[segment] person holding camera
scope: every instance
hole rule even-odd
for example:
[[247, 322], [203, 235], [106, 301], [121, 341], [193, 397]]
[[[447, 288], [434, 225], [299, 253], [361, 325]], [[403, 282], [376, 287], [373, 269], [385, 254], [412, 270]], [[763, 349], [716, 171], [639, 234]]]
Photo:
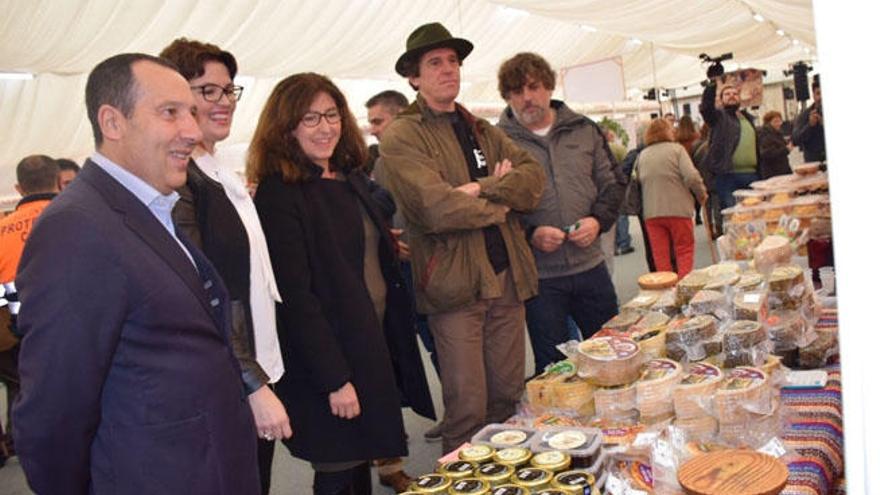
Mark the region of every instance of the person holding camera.
[[813, 79], [812, 87], [813, 103], [797, 116], [792, 134], [792, 142], [800, 147], [803, 152], [805, 162], [825, 161], [826, 157], [824, 133], [824, 122], [822, 110], [821, 89], [818, 73]]
[[[740, 106], [740, 91], [738, 87], [728, 83], [722, 84], [719, 89], [716, 81], [711, 78], [713, 74], [710, 67], [710, 81], [705, 87], [699, 109], [704, 120], [711, 128], [708, 151], [702, 166], [715, 176], [715, 189], [719, 197], [721, 210], [734, 205], [733, 190], [748, 188], [751, 183], [760, 179], [758, 168], [760, 157], [753, 117]], [[721, 109], [715, 106], [716, 94], [720, 94]]]

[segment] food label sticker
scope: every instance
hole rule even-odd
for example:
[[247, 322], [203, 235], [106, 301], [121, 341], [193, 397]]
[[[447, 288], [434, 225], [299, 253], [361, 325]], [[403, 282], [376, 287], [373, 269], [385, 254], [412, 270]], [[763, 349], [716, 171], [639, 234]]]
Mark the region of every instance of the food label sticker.
[[748, 293], [750, 294], [745, 294], [743, 298], [745, 303], [748, 304], [754, 304], [759, 303], [761, 298], [761, 294], [759, 293]]
[[565, 458], [562, 452], [556, 451], [549, 451], [536, 455], [533, 461], [537, 464], [557, 464], [563, 462]]
[[766, 454], [776, 458], [780, 458], [787, 452], [778, 437], [773, 437], [773, 438], [758, 450], [758, 451]]
[[568, 450], [575, 449], [582, 446], [587, 442], [587, 438], [585, 434], [581, 432], [573, 430], [566, 430], [553, 435], [548, 440], [548, 444], [551, 448], [559, 450]]
[[527, 438], [527, 433], [517, 430], [506, 430], [490, 436], [490, 442], [497, 444], [508, 445], [516, 445], [524, 442]]
[[613, 474], [609, 474], [606, 480], [605, 486], [606, 492], [611, 495], [624, 495], [624, 491], [625, 489], [623, 481]]

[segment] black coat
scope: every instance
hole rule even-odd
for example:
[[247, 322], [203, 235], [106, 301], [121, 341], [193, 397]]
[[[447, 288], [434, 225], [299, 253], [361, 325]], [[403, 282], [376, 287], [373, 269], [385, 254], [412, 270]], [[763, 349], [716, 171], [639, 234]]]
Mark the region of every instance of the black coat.
[[[714, 176], [733, 172], [733, 166], [732, 159], [739, 142], [741, 132], [739, 119], [735, 112], [727, 109], [719, 109], [715, 107], [716, 83], [709, 83], [703, 93], [699, 109], [702, 116], [711, 129], [708, 152], [701, 165]], [[739, 110], [754, 130], [754, 118], [744, 109]], [[761, 164], [761, 153], [759, 148], [756, 144], [757, 163]]]
[[[295, 433], [286, 444], [294, 455], [313, 462], [334, 462], [394, 457], [407, 453], [400, 407], [409, 404], [417, 414], [434, 419], [434, 410], [416, 342], [410, 302], [400, 274], [393, 241], [380, 212], [370, 195], [369, 180], [362, 172], [349, 173], [347, 183], [320, 179], [320, 167], [312, 166], [312, 176], [301, 183], [285, 183], [279, 174], [262, 179], [254, 199], [260, 216], [283, 303], [278, 306], [278, 330], [286, 372], [275, 389], [288, 410]], [[388, 290], [384, 323], [380, 325], [363, 277], [363, 225], [358, 205], [365, 209], [381, 235], [379, 259]], [[355, 386], [362, 414], [351, 421], [331, 415], [328, 395], [349, 381]]]
[[757, 135], [758, 145], [760, 152], [761, 161], [759, 165], [759, 172], [763, 180], [774, 176], [791, 174], [788, 156], [790, 151], [787, 146], [782, 132], [769, 125], [765, 125], [760, 128]]

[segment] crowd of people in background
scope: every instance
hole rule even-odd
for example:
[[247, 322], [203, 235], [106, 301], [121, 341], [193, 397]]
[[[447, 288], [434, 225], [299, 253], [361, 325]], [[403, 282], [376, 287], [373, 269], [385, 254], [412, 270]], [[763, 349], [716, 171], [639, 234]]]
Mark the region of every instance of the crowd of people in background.
[[[759, 179], [791, 172], [780, 112], [766, 113], [761, 128], [741, 105], [736, 86], [707, 84], [699, 109], [704, 123], [699, 130], [690, 116], [663, 115], [643, 126], [634, 149], [628, 151], [613, 132], [553, 97], [557, 75], [541, 55], [521, 52], [500, 64], [497, 88], [506, 105], [496, 126], [476, 116], [458, 101], [462, 64], [475, 47], [436, 22], [413, 30], [394, 69], [418, 94], [413, 102], [397, 91], [382, 91], [367, 102], [369, 130], [379, 143], [368, 146], [344, 95], [328, 77], [313, 73], [294, 74], [277, 83], [263, 108], [247, 154], [246, 173], [251, 190], [215, 157], [216, 145], [228, 137], [243, 87], [233, 84], [238, 68], [234, 55], [212, 44], [180, 38], [158, 55], [121, 54], [102, 61], [89, 75], [85, 99], [97, 149], [82, 168], [70, 160], [33, 155], [18, 163], [16, 189], [23, 197], [13, 213], [0, 220], [0, 276], [9, 302], [0, 315], [0, 375], [13, 408], [0, 449], [2, 459], [17, 453], [32, 488], [39, 493], [269, 493], [275, 440], [313, 467], [315, 494], [370, 494], [370, 464], [378, 465], [380, 483], [402, 493], [413, 479], [402, 469], [408, 446], [401, 407], [437, 421], [416, 337], [420, 338], [441, 381], [444, 414], [424, 437], [442, 441], [442, 453], [453, 451], [487, 423], [503, 421], [513, 414], [524, 390], [526, 328], [538, 372], [563, 357], [556, 346], [571, 339], [587, 339], [619, 311], [603, 234], [614, 241], [609, 256], [633, 253], [628, 215], [621, 215], [621, 204], [635, 181], [640, 187], [640, 215], [648, 269], [685, 275], [694, 268], [695, 227], [704, 211], [731, 207], [733, 191]], [[824, 160], [821, 93], [814, 79], [814, 104], [795, 121], [792, 142], [803, 147], [808, 160]]]

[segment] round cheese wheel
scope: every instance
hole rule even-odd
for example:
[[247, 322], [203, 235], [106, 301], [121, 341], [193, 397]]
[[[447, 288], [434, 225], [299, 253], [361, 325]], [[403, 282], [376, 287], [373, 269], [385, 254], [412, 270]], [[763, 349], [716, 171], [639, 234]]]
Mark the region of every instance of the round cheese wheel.
[[734, 297], [734, 318], [738, 320], [745, 320], [760, 321], [766, 316], [768, 309], [768, 297], [766, 291], [745, 291], [737, 293]]
[[750, 450], [722, 450], [694, 457], [681, 465], [678, 474], [678, 480], [687, 493], [697, 495], [775, 495], [781, 492], [788, 480], [788, 469], [782, 461], [769, 455]]
[[723, 309], [727, 301], [725, 296], [721, 291], [703, 289], [697, 292], [690, 301], [689, 306], [690, 314], [698, 315], [705, 314], [714, 314]]
[[635, 310], [630, 309], [623, 311], [606, 322], [602, 326], [603, 328], [621, 332], [626, 331], [629, 327], [633, 325], [641, 318], [642, 314]]
[[713, 276], [703, 289], [721, 291], [735, 285], [740, 280], [740, 274], [736, 272], [732, 273], [723, 273]]
[[673, 287], [678, 281], [678, 276], [675, 272], [662, 271], [660, 272], [651, 272], [638, 277], [637, 282], [640, 288], [644, 290], [659, 290]]
[[805, 330], [805, 322], [801, 313], [797, 311], [787, 310], [778, 310], [770, 312], [765, 322], [770, 339], [774, 342], [774, 350], [788, 350], [797, 348], [803, 339]]
[[[720, 384], [715, 394], [715, 406], [720, 423], [741, 423], [749, 420], [755, 414], [750, 414], [750, 410], [761, 410], [770, 409], [771, 399], [768, 388], [767, 375], [759, 369], [752, 367], [739, 367], [730, 370]], [[746, 409], [746, 405], [751, 406]]]
[[766, 328], [762, 324], [755, 321], [743, 320], [736, 320], [726, 327], [722, 335], [724, 351], [738, 350], [755, 346], [760, 343], [767, 340], [768, 335]]
[[797, 265], [784, 265], [773, 269], [768, 279], [768, 283], [771, 291], [778, 292], [787, 292], [796, 286], [804, 283], [804, 273], [803, 268]]
[[582, 359], [581, 373], [597, 385], [607, 387], [628, 384], [637, 380], [640, 372], [641, 358], [641, 351], [638, 343], [629, 338], [614, 336], [608, 336], [589, 339], [580, 343], [578, 349]]
[[634, 310], [640, 313], [640, 314], [648, 311], [656, 302], [659, 298], [661, 293], [656, 291], [651, 291], [649, 292], [642, 292], [625, 304], [621, 306], [621, 310]]
[[700, 362], [691, 364], [673, 391], [673, 403], [677, 417], [686, 419], [705, 416], [711, 407], [711, 401], [714, 394], [723, 379], [723, 373], [719, 368], [710, 364]]
[[707, 415], [688, 418], [677, 418], [672, 424], [684, 433], [686, 440], [691, 441], [704, 441], [713, 439], [718, 431], [718, 423], [714, 417]]
[[672, 393], [677, 383], [681, 380], [683, 372], [680, 364], [670, 359], [653, 359], [645, 364], [640, 378], [636, 385], [636, 396], [637, 406], [642, 416], [654, 417], [673, 412]]
[[704, 271], [698, 270], [694, 270], [689, 273], [676, 284], [676, 296], [677, 302], [681, 305], [687, 304], [694, 295], [705, 287], [705, 285], [709, 282], [710, 278]]
[[666, 339], [667, 343], [672, 343], [686, 345], [695, 345], [702, 341], [713, 337], [716, 333], [717, 329], [716, 324], [717, 320], [713, 317], [709, 315], [699, 315], [682, 322], [681, 324], [668, 326]]
[[634, 384], [624, 385], [626, 386], [597, 388], [593, 393], [596, 415], [601, 418], [610, 419], [614, 419], [627, 414], [636, 409], [636, 389]]

